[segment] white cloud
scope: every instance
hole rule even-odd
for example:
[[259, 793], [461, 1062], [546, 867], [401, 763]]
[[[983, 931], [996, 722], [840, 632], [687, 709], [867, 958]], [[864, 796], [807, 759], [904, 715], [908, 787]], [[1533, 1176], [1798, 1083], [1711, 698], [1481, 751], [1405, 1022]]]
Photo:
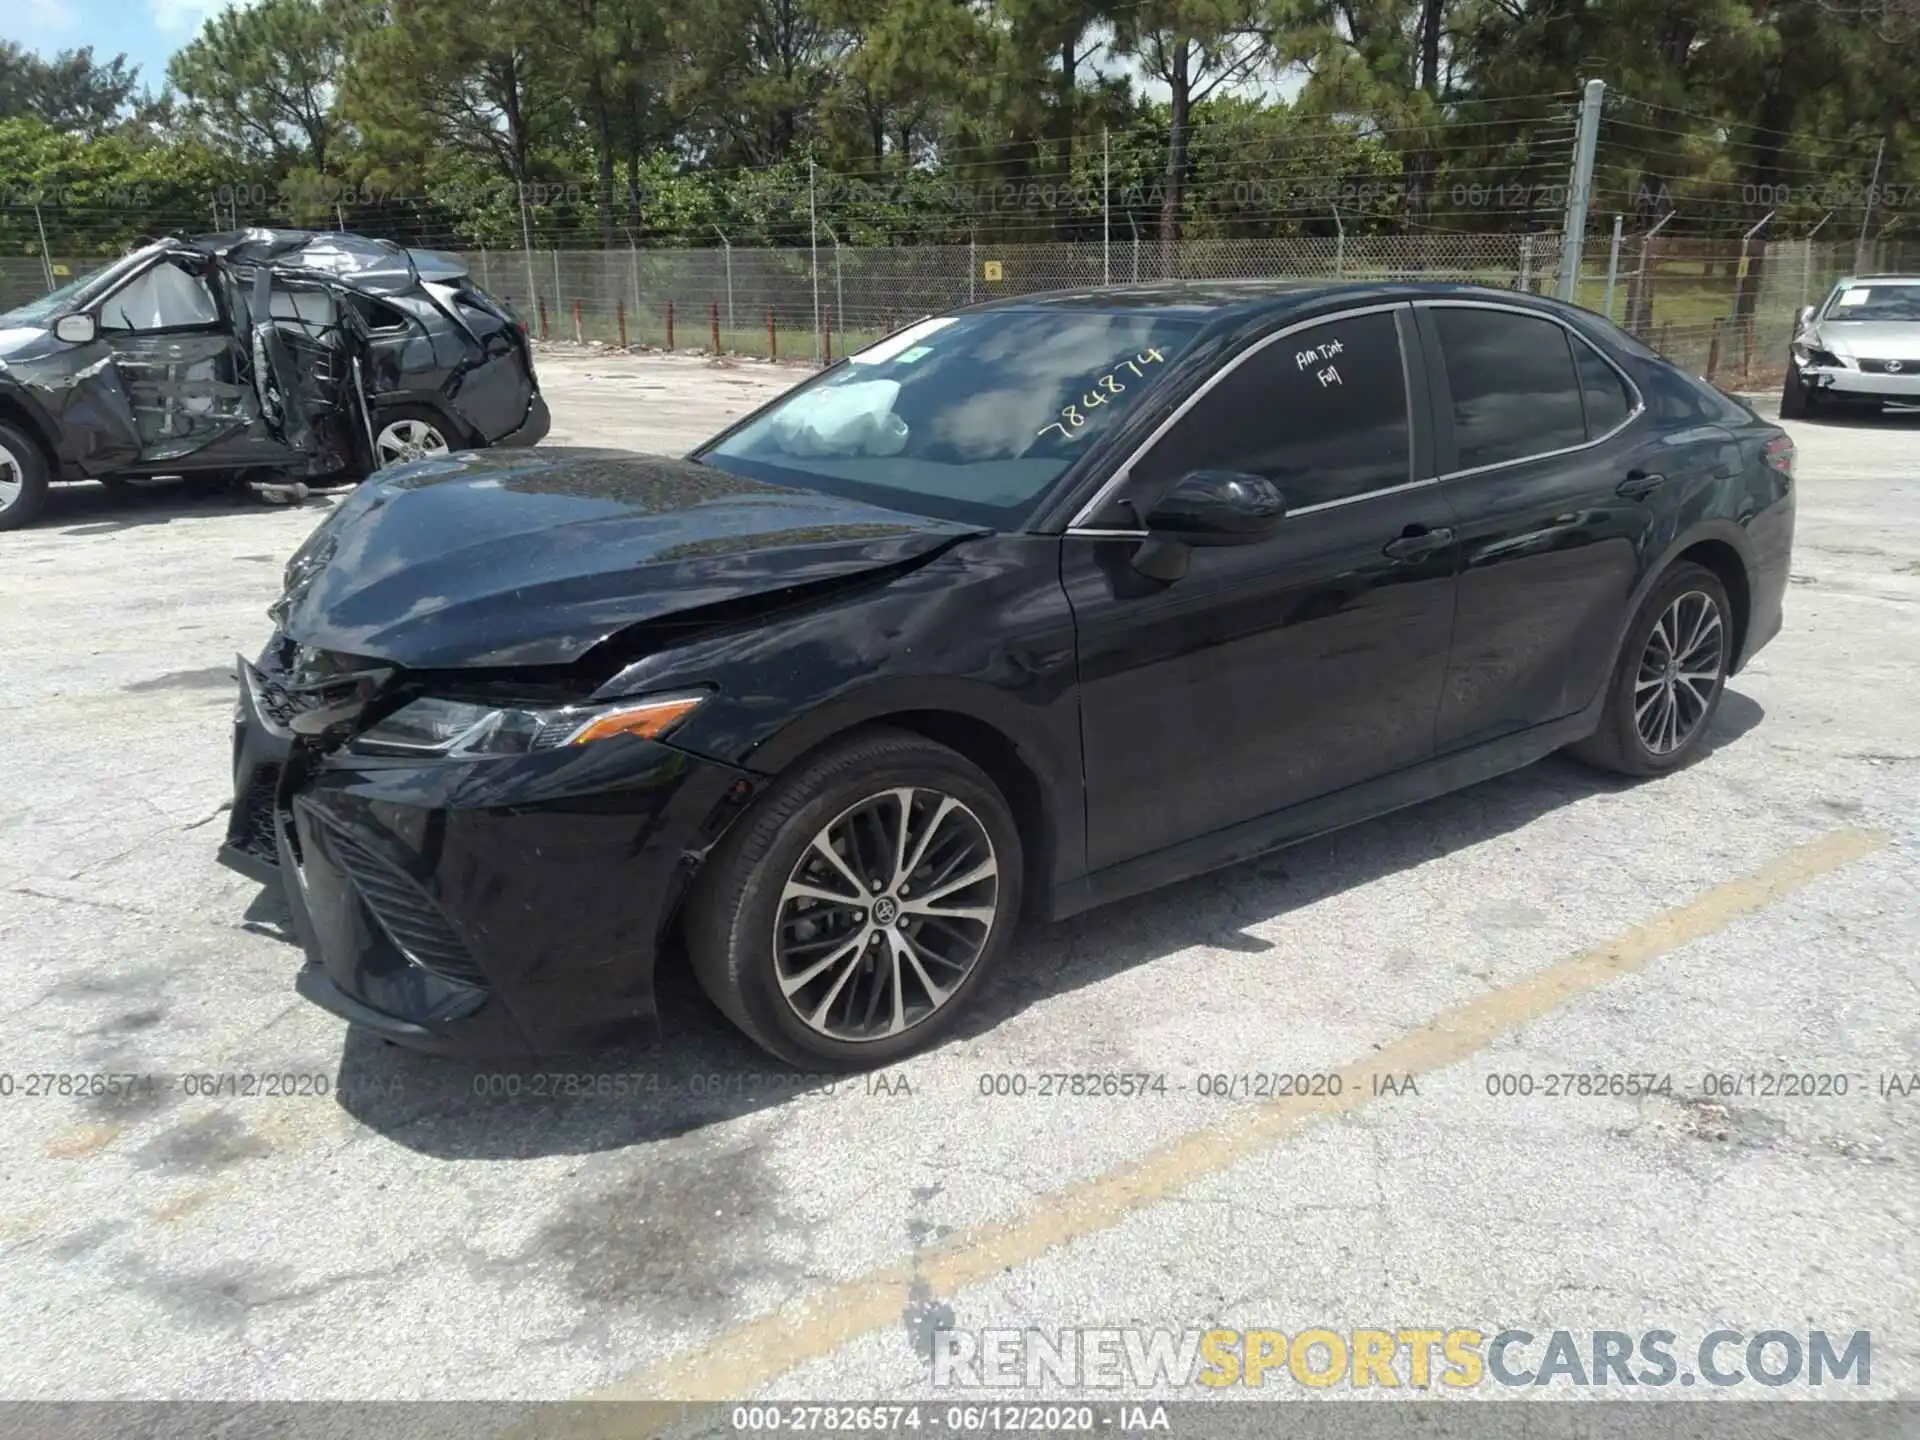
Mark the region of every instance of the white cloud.
[[24, 0], [24, 21], [21, 26], [30, 44], [40, 37], [55, 36], [71, 30], [77, 25], [79, 17], [71, 0]]
[[190, 35], [198, 32], [208, 17], [217, 11], [227, 7], [223, 0], [147, 0], [155, 26], [164, 35]]

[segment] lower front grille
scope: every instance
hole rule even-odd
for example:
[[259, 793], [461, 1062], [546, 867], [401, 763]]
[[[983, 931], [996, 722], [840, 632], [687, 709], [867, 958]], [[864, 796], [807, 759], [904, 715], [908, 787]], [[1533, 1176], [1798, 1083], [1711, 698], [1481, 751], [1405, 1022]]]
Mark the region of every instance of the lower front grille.
[[399, 949], [415, 964], [452, 983], [485, 989], [486, 977], [431, 897], [416, 882], [346, 832], [329, 826], [326, 832], [327, 849], [352, 880], [368, 908]]
[[275, 802], [281, 769], [280, 765], [268, 763], [255, 766], [236, 802], [228, 836], [229, 843], [237, 850], [270, 864], [279, 862], [275, 829]]

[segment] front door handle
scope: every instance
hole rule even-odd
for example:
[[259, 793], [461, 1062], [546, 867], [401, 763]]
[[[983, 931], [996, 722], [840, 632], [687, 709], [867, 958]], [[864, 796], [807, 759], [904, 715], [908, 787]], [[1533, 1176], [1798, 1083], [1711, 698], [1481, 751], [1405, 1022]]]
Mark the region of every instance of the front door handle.
[[1407, 532], [1383, 545], [1383, 553], [1396, 560], [1413, 559], [1444, 548], [1453, 542], [1455, 532], [1449, 527], [1408, 527]]
[[1616, 494], [1622, 498], [1635, 499], [1643, 499], [1665, 484], [1666, 479], [1665, 475], [1637, 470], [1632, 470], [1616, 488]]

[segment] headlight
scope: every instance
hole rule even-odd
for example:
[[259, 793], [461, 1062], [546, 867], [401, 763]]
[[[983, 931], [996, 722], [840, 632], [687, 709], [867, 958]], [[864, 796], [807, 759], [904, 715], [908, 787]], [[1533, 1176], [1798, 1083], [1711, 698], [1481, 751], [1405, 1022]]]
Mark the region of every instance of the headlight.
[[532, 708], [429, 698], [413, 700], [358, 736], [350, 744], [351, 750], [371, 754], [466, 758], [526, 755], [623, 734], [653, 739], [663, 736], [707, 697], [702, 693], [684, 693], [582, 706]]
[[1826, 368], [1842, 368], [1843, 362], [1838, 356], [1829, 350], [1810, 346], [1803, 346], [1805, 357], [1805, 363]]

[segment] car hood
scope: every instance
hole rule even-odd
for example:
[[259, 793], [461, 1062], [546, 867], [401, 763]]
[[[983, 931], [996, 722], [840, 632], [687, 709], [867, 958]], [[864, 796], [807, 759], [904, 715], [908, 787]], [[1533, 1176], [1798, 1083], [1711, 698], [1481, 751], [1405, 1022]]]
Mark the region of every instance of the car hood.
[[1818, 343], [1824, 348], [1858, 357], [1882, 359], [1920, 360], [1920, 323], [1908, 321], [1857, 322], [1826, 320], [1817, 325]]
[[921, 560], [980, 529], [747, 479], [689, 460], [557, 447], [519, 452], [472, 452], [383, 471], [345, 499], [288, 563], [285, 593], [272, 612], [284, 631], [299, 644], [418, 669], [552, 665], [572, 662], [615, 633], [638, 623], [759, 596], [774, 601], [795, 591]]
[[0, 322], [0, 366], [9, 361], [20, 362], [39, 359], [54, 350], [64, 348], [53, 336], [49, 328], [28, 324]]

